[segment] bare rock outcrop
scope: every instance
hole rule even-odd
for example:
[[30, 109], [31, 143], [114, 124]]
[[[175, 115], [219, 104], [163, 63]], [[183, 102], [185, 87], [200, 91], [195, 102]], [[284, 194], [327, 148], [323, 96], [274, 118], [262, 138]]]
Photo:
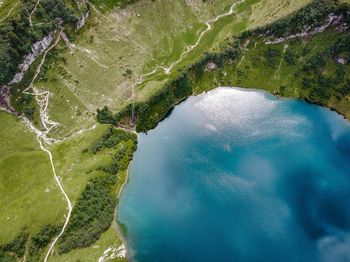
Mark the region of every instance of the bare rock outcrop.
[[28, 54], [24, 56], [23, 61], [18, 67], [19, 71], [20, 72], [16, 73], [14, 77], [9, 84], [10, 85], [18, 83], [23, 79], [24, 75], [25, 72], [29, 69], [30, 65], [34, 62], [36, 58], [40, 55], [50, 46], [54, 39], [54, 35], [51, 31], [48, 35], [41, 40], [34, 43], [31, 48], [31, 52]]

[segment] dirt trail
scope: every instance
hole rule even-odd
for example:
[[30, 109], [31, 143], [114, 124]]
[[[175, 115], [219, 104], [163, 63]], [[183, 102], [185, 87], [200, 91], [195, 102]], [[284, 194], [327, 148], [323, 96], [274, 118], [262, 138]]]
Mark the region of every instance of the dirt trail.
[[13, 10], [18, 4], [17, 2], [9, 11], [5, 17], [1, 19], [0, 18], [0, 22], [3, 22], [4, 21], [9, 17]]
[[32, 27], [32, 16], [36, 10], [38, 5], [40, 2], [40, 0], [37, 0], [37, 1], [33, 9], [29, 15], [29, 18], [28, 18], [30, 26]]
[[154, 74], [160, 69], [164, 71], [168, 75], [174, 67], [182, 61], [185, 56], [195, 48], [198, 46], [205, 34], [211, 30], [213, 26], [213, 24], [222, 18], [232, 15], [236, 6], [244, 2], [246, 0], [239, 0], [232, 4], [229, 10], [229, 11], [226, 12], [217, 16], [213, 19], [209, 20], [205, 23], [207, 27], [204, 31], [202, 31], [194, 45], [187, 46], [185, 51], [180, 55], [179, 59], [172, 63], [169, 67], [161, 66], [155, 66], [153, 70], [151, 72], [141, 75], [138, 79], [131, 87], [132, 114], [132, 118], [133, 120], [134, 112], [134, 88], [138, 85], [144, 82], [144, 78]]
[[[65, 221], [60, 233], [55, 238], [50, 245], [45, 257], [44, 262], [47, 262], [50, 255], [54, 248], [54, 247], [58, 240], [63, 234], [69, 222], [73, 206], [64, 188], [59, 176], [57, 176], [53, 159], [52, 152], [45, 146], [53, 144], [60, 141], [53, 138], [48, 137], [49, 132], [59, 124], [49, 119], [48, 108], [50, 92], [48, 91], [41, 91], [32, 86], [41, 71], [42, 65], [44, 64], [47, 53], [57, 45], [62, 36], [62, 30], [57, 35], [57, 39], [53, 45], [45, 51], [42, 59], [30, 84], [23, 92], [34, 96], [39, 106], [40, 117], [41, 123], [43, 127], [43, 131], [34, 126], [25, 116], [20, 116], [30, 130], [36, 134], [36, 137], [41, 149], [48, 154], [52, 171], [56, 182], [60, 189], [67, 203], [68, 210]], [[144, 78], [153, 74], [158, 70], [161, 69], [167, 74], [179, 63], [181, 62], [185, 55], [197, 47], [205, 34], [212, 29], [213, 23], [224, 17], [231, 15], [233, 13], [235, 6], [246, 0], [240, 0], [231, 5], [230, 10], [223, 14], [217, 16], [213, 19], [206, 22], [207, 27], [199, 36], [195, 44], [188, 46], [178, 59], [168, 67], [161, 66], [157, 66], [150, 72], [140, 76], [137, 82], [132, 87], [131, 101], [134, 102], [134, 87], [144, 81]], [[31, 26], [32, 24], [31, 18], [41, 0], [38, 0], [29, 17], [29, 22]], [[32, 92], [28, 91], [32, 89]]]
[[42, 66], [45, 62], [46, 56], [50, 50], [54, 48], [58, 44], [62, 30], [58, 35], [57, 33], [57, 38], [54, 44], [45, 51], [40, 64], [39, 65], [30, 84], [22, 93], [33, 95], [35, 97], [36, 101], [39, 106], [40, 117], [40, 121], [43, 127], [43, 131], [33, 125], [33, 123], [29, 121], [29, 119], [23, 116], [20, 117], [25, 123], [30, 130], [36, 134], [36, 137], [41, 149], [48, 154], [50, 161], [51, 168], [56, 182], [62, 193], [67, 203], [68, 212], [67, 213], [64, 224], [59, 234], [55, 238], [50, 245], [47, 253], [44, 260], [46, 262], [48, 259], [58, 239], [61, 237], [65, 230], [70, 218], [73, 206], [67, 194], [64, 189], [61, 181], [59, 176], [57, 176], [53, 160], [52, 152], [45, 146], [55, 143], [60, 141], [55, 139], [47, 137], [52, 129], [59, 124], [49, 119], [48, 108], [50, 92], [48, 91], [40, 91], [33, 86], [33, 84], [37, 78], [41, 71]]
[[185, 56], [195, 48], [198, 46], [205, 34], [211, 30], [213, 26], [213, 24], [222, 18], [232, 15], [236, 6], [244, 2], [246, 0], [239, 0], [231, 5], [230, 10], [225, 13], [221, 14], [217, 16], [213, 19], [209, 20], [205, 23], [207, 27], [204, 31], [202, 31], [197, 40], [195, 44], [186, 47], [186, 50], [180, 55], [179, 59], [172, 63], [169, 67], [161, 66], [157, 66], [150, 72], [141, 76], [141, 79], [150, 75], [154, 74], [158, 69], [162, 69], [167, 74], [169, 74], [173, 68], [183, 60], [184, 56]]
[[285, 43], [284, 47], [281, 57], [278, 67], [274, 74], [274, 78], [278, 78], [277, 77], [280, 71], [283, 61], [285, 57], [286, 50], [288, 49], [288, 45], [286, 44]]

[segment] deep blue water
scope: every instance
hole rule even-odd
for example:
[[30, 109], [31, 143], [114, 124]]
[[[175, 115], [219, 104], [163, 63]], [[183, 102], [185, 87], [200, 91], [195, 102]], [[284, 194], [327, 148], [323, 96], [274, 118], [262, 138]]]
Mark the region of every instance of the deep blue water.
[[350, 261], [350, 124], [339, 115], [327, 109], [294, 100], [279, 99], [262, 92], [228, 88], [220, 88], [199, 96], [190, 98], [175, 108], [171, 115], [146, 135], [140, 133], [138, 149], [134, 157], [130, 173], [130, 180], [124, 190], [119, 209], [119, 221], [126, 226], [129, 249], [134, 260], [141, 262], [202, 261]]

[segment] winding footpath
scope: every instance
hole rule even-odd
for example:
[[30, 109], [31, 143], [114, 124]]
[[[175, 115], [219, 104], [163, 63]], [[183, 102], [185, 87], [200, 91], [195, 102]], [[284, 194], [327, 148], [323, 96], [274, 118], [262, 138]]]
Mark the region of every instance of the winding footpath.
[[142, 84], [144, 82], [144, 78], [152, 75], [156, 73], [159, 69], [163, 70], [165, 74], [169, 74], [175, 66], [181, 62], [185, 56], [199, 45], [201, 41], [205, 34], [209, 32], [212, 28], [214, 23], [223, 18], [232, 15], [237, 5], [241, 4], [242, 3], [246, 1], [244, 0], [240, 0], [233, 3], [230, 7], [230, 9], [226, 12], [217, 16], [213, 19], [207, 21], [205, 24], [208, 27], [203, 31], [201, 32], [195, 44], [186, 47], [186, 50], [180, 55], [179, 59], [172, 63], [169, 67], [161, 66], [155, 66], [153, 70], [150, 72], [139, 76], [137, 81], [131, 86], [131, 91], [132, 111], [133, 116], [134, 114], [134, 88], [138, 85]]
[[14, 9], [18, 4], [18, 3], [19, 2], [15, 3], [13, 7], [9, 10], [7, 14], [4, 18], [0, 19], [0, 22], [2, 22], [6, 20], [10, 15]]
[[[67, 213], [64, 224], [59, 234], [55, 238], [50, 245], [44, 260], [46, 262], [48, 259], [57, 241], [61, 237], [65, 230], [69, 222], [73, 206], [67, 194], [64, 189], [63, 185], [59, 177], [56, 172], [51, 151], [44, 145], [50, 145], [60, 141], [55, 139], [47, 137], [52, 129], [59, 124], [49, 119], [48, 109], [50, 92], [48, 91], [40, 91], [33, 86], [33, 84], [37, 78], [41, 71], [42, 66], [45, 61], [47, 53], [57, 45], [60, 39], [60, 32], [57, 36], [56, 42], [44, 52], [41, 62], [38, 67], [32, 80], [28, 87], [22, 93], [33, 95], [35, 97], [36, 101], [39, 106], [40, 117], [40, 121], [43, 127], [43, 131], [34, 126], [32, 122], [31, 123], [27, 117], [21, 116], [21, 118], [29, 129], [36, 134], [36, 137], [41, 149], [48, 154], [50, 161], [51, 168], [56, 182], [62, 193], [67, 203], [68, 212]], [[32, 92], [28, 91], [32, 88]]]
[[[48, 91], [41, 91], [35, 88], [33, 85], [40, 73], [48, 52], [56, 46], [61, 38], [63, 30], [61, 30], [57, 35], [55, 43], [50, 46], [44, 53], [41, 61], [30, 84], [23, 92], [34, 96], [38, 105], [39, 105], [40, 119], [43, 129], [41, 130], [33, 125], [33, 124], [29, 119], [24, 116], [19, 116], [30, 130], [36, 134], [36, 137], [42, 151], [44, 151], [49, 157], [52, 171], [54, 178], [64, 197], [67, 203], [68, 211], [66, 215], [64, 224], [60, 232], [51, 243], [45, 256], [44, 262], [47, 262], [58, 240], [64, 233], [70, 219], [73, 207], [72, 203], [64, 189], [64, 188], [59, 176], [57, 176], [52, 153], [47, 147], [48, 146], [61, 141], [59, 140], [48, 137], [52, 129], [56, 127], [59, 124], [49, 119], [48, 109], [50, 92]], [[198, 46], [204, 35], [212, 29], [213, 23], [224, 17], [232, 15], [235, 7], [246, 0], [240, 0], [231, 5], [230, 9], [225, 13], [217, 16], [213, 19], [208, 21], [205, 23], [207, 27], [199, 36], [195, 44], [188, 46], [184, 52], [180, 55], [179, 59], [172, 63], [169, 67], [161, 66], [156, 66], [151, 72], [141, 75], [136, 83], [131, 86], [131, 99], [134, 103], [134, 87], [144, 82], [144, 78], [154, 74], [160, 69], [169, 74], [174, 67], [181, 62], [186, 55]], [[38, 0], [29, 17], [29, 22], [32, 26], [31, 16], [35, 11], [40, 1]]]
[[32, 17], [36, 10], [38, 5], [39, 5], [40, 1], [41, 0], [37, 0], [37, 1], [34, 7], [29, 15], [29, 20], [28, 18], [29, 22], [29, 24], [32, 28]]
[[217, 16], [213, 19], [209, 20], [205, 23], [207, 27], [204, 31], [202, 31], [197, 40], [195, 44], [188, 46], [187, 47], [185, 51], [180, 55], [179, 59], [172, 63], [169, 67], [161, 66], [157, 66], [150, 72], [146, 74], [140, 76], [139, 82], [138, 84], [142, 83], [142, 79], [153, 74], [158, 70], [161, 69], [167, 74], [169, 74], [174, 67], [181, 62], [186, 55], [198, 46], [205, 34], [209, 32], [212, 28], [214, 23], [223, 18], [232, 15], [236, 6], [244, 2], [246, 0], [239, 0], [231, 5], [230, 10], [225, 13], [221, 14]]

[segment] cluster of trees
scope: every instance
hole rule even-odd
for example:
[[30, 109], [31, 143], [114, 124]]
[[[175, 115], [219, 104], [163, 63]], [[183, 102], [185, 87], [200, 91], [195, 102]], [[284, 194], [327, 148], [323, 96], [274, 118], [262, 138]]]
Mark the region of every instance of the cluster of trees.
[[137, 142], [136, 138], [124, 142], [118, 150], [116, 154], [112, 156], [112, 161], [109, 165], [101, 166], [97, 169], [104, 172], [112, 174], [116, 174], [119, 171], [123, 171], [127, 169], [129, 163], [132, 159], [133, 154], [136, 150], [137, 146]]
[[276, 58], [280, 58], [281, 54], [279, 50], [270, 47], [266, 50], [265, 55], [265, 56], [268, 66], [269, 66], [273, 68], [276, 68], [278, 63], [278, 59]]
[[[123, 130], [110, 127], [102, 136], [101, 138], [94, 142], [90, 148], [91, 152], [95, 154], [104, 148], [112, 148], [124, 141], [133, 140], [135, 143], [137, 139], [136, 135], [130, 132], [127, 132]], [[85, 152], [90, 150], [88, 149], [83, 151], [85, 151]]]
[[112, 148], [118, 145], [118, 149], [116, 153], [112, 158], [112, 160], [110, 164], [98, 167], [97, 169], [106, 173], [112, 174], [116, 174], [120, 171], [126, 170], [128, 165], [132, 158], [132, 156], [137, 147], [137, 137], [134, 133], [123, 131], [125, 130], [117, 129], [111, 127], [106, 133], [91, 146], [91, 150], [93, 154], [95, 154], [104, 148]]
[[110, 164], [98, 167], [97, 170], [103, 171], [103, 172], [111, 174], [116, 174], [120, 171], [126, 170], [130, 161], [132, 160], [133, 153], [136, 149], [136, 145], [134, 142], [130, 142], [128, 146], [122, 146], [112, 158], [112, 162]]
[[39, 232], [35, 234], [30, 236], [29, 233], [24, 230], [17, 235], [13, 240], [6, 244], [0, 246], [0, 261], [7, 262], [18, 261], [18, 259], [23, 257], [25, 253], [26, 247], [28, 245], [27, 261], [32, 262], [39, 261], [43, 251], [52, 240], [54, 236], [58, 234], [62, 227], [61, 225], [53, 225], [47, 224], [42, 227]]
[[[294, 77], [296, 86], [300, 89], [300, 96], [308, 101], [323, 105], [327, 105], [328, 101], [332, 98], [340, 99], [345, 96], [350, 94], [350, 81], [349, 76], [346, 72], [349, 65], [338, 64], [337, 59], [342, 56], [347, 62], [350, 57], [350, 34], [345, 32], [334, 36], [334, 42], [322, 47], [321, 51], [311, 53], [312, 48], [314, 50], [315, 42], [311, 41], [302, 43], [302, 41], [294, 40], [289, 43], [289, 47], [284, 54], [284, 60], [287, 65], [294, 65]], [[280, 50], [274, 49], [274, 45], [270, 45], [264, 52], [266, 60], [268, 65], [274, 67], [277, 61], [277, 58], [281, 58]], [[284, 85], [279, 90], [278, 94], [282, 94], [288, 88]], [[261, 64], [253, 65], [260, 69]], [[301, 57], [304, 59], [299, 59]]]
[[1, 246], [0, 247], [0, 261], [8, 262], [17, 261], [17, 259], [23, 257], [23, 256], [25, 252], [25, 248], [27, 240], [28, 240], [29, 234], [23, 231], [17, 235], [12, 241]]
[[18, 65], [22, 62], [23, 56], [27, 54], [31, 51], [31, 47], [33, 43], [41, 39], [57, 27], [56, 19], [60, 19], [64, 23], [76, 25], [77, 17], [73, 15], [74, 11], [66, 6], [62, 0], [41, 0], [32, 19], [35, 24], [31, 28], [28, 17], [35, 5], [36, 1], [34, 0], [25, 0], [20, 2], [18, 9], [7, 19], [0, 23], [0, 85], [8, 83], [17, 71]]
[[37, 106], [36, 102], [33, 95], [23, 93], [23, 91], [30, 83], [35, 73], [36, 69], [35, 67], [31, 66], [28, 70], [21, 82], [18, 83], [14, 85], [11, 89], [11, 104], [17, 112], [22, 113], [24, 113], [29, 119], [33, 120], [36, 106]]
[[55, 236], [59, 233], [62, 228], [62, 225], [54, 225], [48, 224], [43, 226], [39, 232], [31, 236], [30, 241], [29, 239], [28, 254], [28, 258], [27, 258], [29, 262], [34, 262], [39, 261], [43, 250], [45, 249]]
[[251, 35], [258, 35], [262, 34], [267, 35], [278, 37], [284, 36], [288, 34], [294, 34], [299, 33], [303, 31], [309, 27], [315, 27], [320, 25], [324, 23], [330, 13], [334, 13], [338, 15], [342, 14], [348, 19], [347, 11], [348, 7], [346, 4], [342, 4], [336, 0], [315, 0], [300, 10], [285, 18], [283, 18], [269, 25], [252, 30], [243, 32], [242, 37], [245, 38]]
[[114, 115], [107, 106], [105, 106], [101, 109], [97, 109], [97, 120], [99, 123], [106, 124], [115, 124], [116, 120], [116, 117]]
[[303, 65], [302, 70], [305, 72], [313, 72], [318, 71], [325, 66], [326, 62], [324, 58], [325, 54], [320, 53], [315, 55], [314, 55], [306, 61]]
[[289, 49], [285, 52], [285, 54], [284, 58], [288, 65], [295, 65], [296, 61], [298, 58], [294, 52]]
[[[339, 97], [350, 94], [349, 88], [350, 79], [347, 79], [345, 72], [347, 65], [340, 65], [336, 63], [337, 58], [340, 56], [344, 57], [348, 62], [350, 58], [350, 33], [345, 33], [337, 36], [334, 43], [324, 50], [313, 55], [303, 63], [301, 69], [297, 74], [298, 77], [302, 76], [302, 83], [303, 87], [310, 90], [310, 99], [317, 101], [325, 101], [331, 97]], [[334, 70], [335, 72], [331, 74], [326, 72], [331, 70], [325, 70], [327, 67], [327, 63], [333, 64]]]
[[100, 235], [109, 228], [114, 216], [114, 211], [116, 204], [116, 198], [113, 190], [116, 182], [116, 175], [106, 174], [90, 179], [86, 187], [78, 199], [74, 207], [70, 221], [65, 232], [59, 242], [59, 253], [66, 253], [74, 249], [79, 248], [87, 247], [89, 246], [99, 239]]
[[88, 247], [99, 239], [101, 234], [109, 228], [114, 216], [114, 212], [116, 204], [115, 188], [116, 184], [118, 171], [126, 169], [136, 148], [137, 142], [137, 138], [135, 134], [111, 127], [107, 131], [84, 152], [89, 153], [96, 154], [104, 148], [118, 148], [109, 165], [98, 167], [97, 170], [105, 172], [104, 173], [90, 179], [82, 193], [79, 197], [73, 209], [71, 218], [66, 230], [59, 243], [59, 253], [66, 253], [74, 249], [79, 248]]
[[336, 66], [334, 74], [327, 75], [323, 73], [323, 72], [326, 67], [326, 60], [330, 59], [330, 56], [320, 54], [316, 54], [306, 61], [301, 70], [296, 73], [296, 77], [301, 77], [301, 81], [303, 88], [309, 90], [309, 97], [312, 101], [319, 102], [322, 104], [326, 104], [327, 99], [328, 101], [332, 96], [340, 98], [339, 94], [342, 96], [350, 94], [349, 91], [349, 87], [350, 79], [346, 79], [344, 66], [338, 65]]
[[20, 101], [19, 101], [22, 107], [21, 111], [25, 114], [27, 118], [32, 119], [34, 114], [35, 108], [33, 105], [33, 96], [31, 95], [22, 93], [21, 98], [20, 96]]
[[224, 64], [232, 62], [236, 60], [240, 57], [241, 53], [240, 48], [240, 44], [238, 40], [232, 43], [225, 48], [219, 53], [206, 53], [195, 63], [191, 65], [188, 69], [192, 81], [198, 79], [202, 77], [206, 69], [206, 65], [210, 62], [214, 63], [218, 68], [222, 67]]
[[350, 62], [350, 36], [349, 34], [338, 37], [337, 39], [329, 51], [330, 51], [333, 56], [334, 59], [338, 58], [340, 56], [345, 56], [342, 58], [344, 58], [348, 61], [346, 62]]
[[169, 82], [160, 90], [146, 101], [135, 105], [135, 111], [137, 116], [136, 129], [139, 132], [145, 132], [153, 128], [157, 125], [159, 121], [165, 117], [170, 109], [177, 103], [186, 97], [192, 94], [192, 89], [189, 78], [187, 73], [181, 75], [175, 79]]

